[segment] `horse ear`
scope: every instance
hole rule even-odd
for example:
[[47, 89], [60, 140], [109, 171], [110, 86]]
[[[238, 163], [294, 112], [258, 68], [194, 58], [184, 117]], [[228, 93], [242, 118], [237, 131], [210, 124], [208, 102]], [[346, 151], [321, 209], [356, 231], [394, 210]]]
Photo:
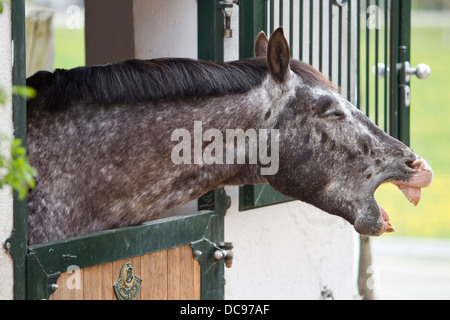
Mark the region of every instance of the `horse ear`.
[[278, 81], [282, 83], [286, 81], [289, 77], [290, 65], [290, 51], [288, 43], [284, 36], [284, 32], [282, 27], [278, 27], [271, 35], [268, 43], [267, 56], [267, 61], [269, 69], [273, 77]]
[[260, 31], [255, 41], [254, 51], [255, 53], [255, 57], [264, 56], [268, 55], [267, 54], [268, 43], [269, 41], [264, 31]]

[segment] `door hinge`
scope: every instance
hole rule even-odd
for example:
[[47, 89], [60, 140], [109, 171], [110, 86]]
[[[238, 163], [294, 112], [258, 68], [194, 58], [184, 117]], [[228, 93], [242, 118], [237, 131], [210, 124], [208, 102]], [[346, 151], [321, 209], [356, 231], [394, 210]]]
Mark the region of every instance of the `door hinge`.
[[205, 238], [201, 240], [190, 244], [193, 251], [193, 257], [198, 260], [208, 258], [204, 255], [210, 255], [209, 259], [217, 262], [222, 260], [227, 268], [231, 268], [233, 260], [233, 246], [231, 242], [224, 242], [214, 243]]

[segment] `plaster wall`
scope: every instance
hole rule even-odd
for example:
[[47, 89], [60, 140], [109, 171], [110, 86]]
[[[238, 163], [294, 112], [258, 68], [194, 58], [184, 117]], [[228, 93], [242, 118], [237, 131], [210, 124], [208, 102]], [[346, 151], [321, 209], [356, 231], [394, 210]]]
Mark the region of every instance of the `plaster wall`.
[[[6, 254], [3, 248], [5, 240], [10, 236], [13, 222], [13, 200], [11, 190], [8, 186], [0, 190], [0, 277], [1, 281], [0, 290], [0, 300], [13, 299], [13, 267], [12, 260], [9, 254]], [[10, 91], [12, 84], [12, 53], [11, 30], [11, 14], [9, 6], [5, 6], [3, 12], [0, 16], [0, 88]], [[13, 133], [12, 110], [11, 98], [5, 105], [0, 107], [0, 136], [5, 135], [12, 137]], [[4, 143], [0, 143], [0, 153], [4, 154], [8, 152], [8, 146]]]

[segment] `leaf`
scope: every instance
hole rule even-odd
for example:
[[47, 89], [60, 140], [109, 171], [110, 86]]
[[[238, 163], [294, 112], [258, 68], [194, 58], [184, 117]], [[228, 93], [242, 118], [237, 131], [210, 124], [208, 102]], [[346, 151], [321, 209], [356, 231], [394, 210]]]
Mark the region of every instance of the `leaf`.
[[1, 137], [0, 141], [9, 141], [10, 145], [10, 149], [11, 157], [6, 161], [4, 157], [0, 156], [0, 170], [6, 170], [6, 174], [2, 178], [0, 175], [0, 189], [6, 184], [11, 186], [17, 192], [20, 199], [25, 199], [29, 189], [34, 189], [36, 185], [34, 178], [37, 174], [37, 170], [29, 164], [29, 160], [26, 154], [26, 150], [22, 145], [22, 141], [19, 139], [10, 139], [6, 137]]
[[3, 89], [0, 89], [0, 105], [4, 105], [7, 101], [8, 100], [8, 96], [7, 92]]
[[12, 91], [12, 93], [18, 95], [22, 96], [26, 98], [35, 98], [36, 96], [36, 92], [33, 88], [24, 86], [13, 86]]

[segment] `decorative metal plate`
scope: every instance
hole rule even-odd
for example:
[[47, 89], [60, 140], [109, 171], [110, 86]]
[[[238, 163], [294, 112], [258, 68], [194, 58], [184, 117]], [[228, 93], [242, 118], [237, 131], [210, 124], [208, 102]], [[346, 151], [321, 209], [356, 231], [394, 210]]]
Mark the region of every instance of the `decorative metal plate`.
[[115, 294], [118, 300], [135, 300], [140, 292], [142, 280], [135, 275], [135, 270], [131, 263], [127, 262], [122, 267], [120, 272], [119, 279], [113, 284]]

